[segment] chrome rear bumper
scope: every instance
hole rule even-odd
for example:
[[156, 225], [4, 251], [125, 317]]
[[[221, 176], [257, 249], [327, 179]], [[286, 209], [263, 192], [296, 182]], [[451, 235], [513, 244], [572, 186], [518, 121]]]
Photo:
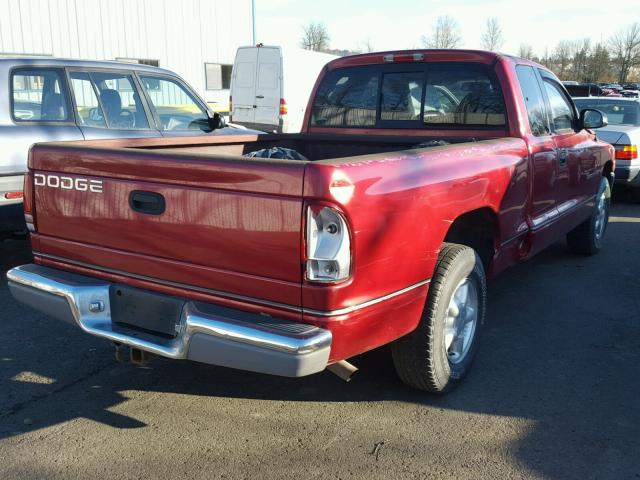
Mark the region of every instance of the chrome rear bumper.
[[332, 338], [329, 331], [314, 326], [257, 315], [204, 303], [185, 300], [176, 328], [177, 334], [173, 338], [112, 322], [110, 300], [110, 283], [97, 279], [47, 267], [31, 264], [10, 269], [7, 273], [9, 287], [14, 298], [49, 315], [74, 324], [89, 334], [172, 359], [184, 359], [245, 370], [290, 377], [300, 377], [324, 370], [328, 362]]

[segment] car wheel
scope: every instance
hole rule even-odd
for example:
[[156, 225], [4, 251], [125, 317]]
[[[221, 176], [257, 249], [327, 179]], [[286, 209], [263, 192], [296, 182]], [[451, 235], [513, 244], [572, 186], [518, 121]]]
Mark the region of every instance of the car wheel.
[[602, 176], [593, 211], [590, 217], [584, 222], [567, 234], [567, 243], [570, 250], [575, 253], [586, 255], [592, 255], [598, 253], [601, 249], [608, 224], [611, 200], [611, 191], [609, 183], [607, 179]]
[[394, 342], [391, 346], [394, 365], [398, 375], [404, 383], [414, 388], [434, 393], [445, 393], [458, 383], [468, 372], [477, 348], [478, 339], [484, 320], [486, 308], [486, 280], [482, 261], [473, 249], [464, 245], [445, 243], [440, 252], [421, 319], [416, 330]]

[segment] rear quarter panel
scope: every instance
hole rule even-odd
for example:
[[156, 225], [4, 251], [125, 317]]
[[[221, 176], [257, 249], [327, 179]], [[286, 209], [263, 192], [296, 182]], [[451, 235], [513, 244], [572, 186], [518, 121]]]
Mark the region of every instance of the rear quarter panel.
[[[331, 288], [308, 284], [303, 287], [303, 307], [308, 308], [339, 309], [382, 296], [430, 278], [433, 273], [439, 249], [453, 221], [463, 214], [481, 208], [489, 208], [497, 220], [496, 249], [503, 244], [527, 233], [526, 208], [528, 189], [527, 149], [524, 140], [513, 138], [493, 140], [356, 158], [309, 164], [305, 175], [304, 195], [308, 202], [321, 199], [332, 201], [344, 212], [352, 229], [353, 271], [349, 281]], [[347, 178], [356, 186], [352, 198], [345, 203], [334, 198], [328, 188], [334, 178]]]

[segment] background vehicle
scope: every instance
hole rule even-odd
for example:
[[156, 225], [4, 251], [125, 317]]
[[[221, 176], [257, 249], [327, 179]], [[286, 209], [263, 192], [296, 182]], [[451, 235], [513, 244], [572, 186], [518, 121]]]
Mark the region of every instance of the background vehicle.
[[596, 84], [592, 83], [580, 84], [567, 84], [567, 82], [563, 82], [565, 87], [569, 93], [573, 97], [600, 96], [605, 94], [605, 91], [601, 87]]
[[[395, 367], [402, 381], [416, 388], [441, 393], [455, 386], [470, 369], [486, 313], [486, 279], [527, 258], [566, 235], [569, 247], [580, 254], [594, 254], [602, 248], [608, 220], [614, 147], [598, 140], [591, 129], [606, 123], [599, 110], [578, 111], [558, 79], [545, 68], [530, 61], [488, 52], [457, 50], [422, 50], [368, 54], [335, 59], [323, 69], [312, 94], [301, 134], [79, 142], [33, 146], [25, 195], [25, 215], [31, 227], [35, 263], [8, 271], [9, 286], [16, 298], [98, 336], [130, 347], [138, 360], [144, 352], [279, 375], [303, 376], [329, 368], [346, 378], [354, 372], [345, 359], [391, 342]], [[307, 160], [252, 159], [240, 155], [277, 146], [297, 149]]]
[[229, 127], [225, 128], [223, 123], [180, 77], [165, 69], [130, 63], [85, 61], [45, 58], [7, 58], [0, 60], [0, 90], [7, 94], [0, 96], [0, 142], [3, 154], [0, 160], [0, 236], [25, 229], [22, 207], [23, 174], [27, 169], [27, 157], [29, 146], [36, 142], [59, 140], [86, 140], [104, 138], [125, 138], [242, 133], [246, 130]]
[[290, 49], [277, 46], [259, 46], [238, 47], [234, 64], [231, 83], [231, 121], [248, 127], [270, 132], [299, 132], [301, 128], [306, 106], [314, 84], [323, 66], [337, 57], [329, 54], [299, 49]]
[[609, 125], [597, 131], [599, 138], [613, 145], [615, 149], [616, 166], [615, 171], [615, 183], [622, 186], [640, 187], [640, 159], [638, 155], [638, 148], [640, 144], [640, 100], [623, 98], [577, 98], [573, 100], [580, 109], [589, 108], [598, 109], [607, 115]]

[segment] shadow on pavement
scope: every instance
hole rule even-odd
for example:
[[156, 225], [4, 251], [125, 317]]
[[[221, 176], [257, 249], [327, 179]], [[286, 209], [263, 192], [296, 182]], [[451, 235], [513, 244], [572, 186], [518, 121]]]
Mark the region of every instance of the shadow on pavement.
[[512, 446], [515, 459], [542, 476], [556, 478], [631, 478], [640, 476], [640, 299], [637, 281], [640, 267], [640, 206], [623, 204], [614, 208], [605, 249], [596, 257], [581, 257], [568, 254], [562, 241], [525, 264], [513, 268], [490, 284], [489, 315], [474, 368], [462, 386], [444, 398], [405, 389], [395, 376], [388, 351], [385, 347], [352, 360], [362, 371], [347, 385], [328, 372], [301, 379], [286, 379], [190, 363], [158, 360], [146, 369], [112, 363], [112, 349], [102, 341], [88, 337], [72, 327], [45, 318], [10, 300], [6, 287], [0, 289], [2, 310], [0, 364], [0, 439], [83, 417], [119, 428], [144, 428], [146, 423], [108, 410], [126, 400], [121, 391], [168, 392], [197, 396], [302, 402], [405, 402], [438, 408], [531, 420], [533, 427]]

